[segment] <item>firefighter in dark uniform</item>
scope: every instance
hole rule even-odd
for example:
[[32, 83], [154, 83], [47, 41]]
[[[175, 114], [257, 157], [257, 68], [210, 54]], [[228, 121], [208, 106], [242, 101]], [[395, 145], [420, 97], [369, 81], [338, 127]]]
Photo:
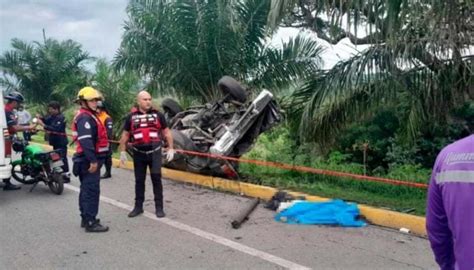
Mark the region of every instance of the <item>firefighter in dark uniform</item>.
[[74, 118], [72, 127], [73, 137], [76, 144], [76, 152], [73, 158], [74, 165], [73, 170], [74, 175], [78, 176], [80, 181], [79, 205], [81, 217], [81, 227], [85, 227], [85, 232], [106, 232], [109, 228], [100, 224], [100, 220], [95, 218], [98, 214], [100, 191], [100, 167], [109, 151], [109, 146], [106, 129], [97, 116], [97, 102], [101, 100], [102, 96], [98, 91], [91, 87], [84, 87], [79, 92], [77, 96], [77, 100], [81, 106]]
[[[107, 132], [107, 136], [109, 140], [112, 140], [113, 134], [113, 122], [111, 117], [103, 101], [99, 101], [98, 106], [98, 112], [99, 110], [98, 116], [99, 120], [103, 123], [106, 128]], [[105, 172], [101, 177], [101, 179], [104, 179], [111, 178], [112, 158], [112, 148], [110, 148], [110, 150], [104, 161]]]
[[63, 170], [63, 175], [64, 183], [69, 183], [70, 181], [69, 167], [67, 155], [67, 148], [68, 140], [66, 134], [66, 120], [60, 109], [60, 103], [56, 101], [52, 101], [47, 105], [48, 111], [48, 116], [44, 118], [38, 115], [37, 117], [39, 125], [43, 126], [43, 127], [48, 134], [49, 131], [48, 141], [55, 151], [59, 148], [62, 158], [64, 164], [62, 168]]
[[[18, 108], [24, 101], [23, 95], [15, 91], [8, 94], [4, 97], [7, 101], [4, 107], [9, 135], [8, 141], [15, 137], [17, 132], [24, 131], [35, 131], [35, 125], [31, 124], [33, 125], [23, 126], [18, 124], [16, 116], [14, 110]], [[10, 182], [10, 179], [3, 179], [4, 185], [3, 190], [17, 190], [22, 187], [15, 185]]]
[[163, 114], [152, 108], [152, 99], [150, 94], [145, 91], [140, 91], [137, 96], [137, 105], [127, 117], [124, 126], [124, 130], [120, 139], [121, 163], [123, 164], [127, 161], [126, 146], [130, 143], [133, 156], [135, 180], [135, 204], [134, 209], [127, 215], [131, 218], [143, 213], [143, 208], [145, 189], [146, 170], [149, 166], [153, 189], [156, 215], [159, 219], [165, 216], [163, 209], [163, 191], [161, 177], [161, 170], [162, 148], [163, 138], [169, 144], [166, 153], [166, 157], [170, 162], [174, 157], [173, 141], [171, 132], [168, 128]]

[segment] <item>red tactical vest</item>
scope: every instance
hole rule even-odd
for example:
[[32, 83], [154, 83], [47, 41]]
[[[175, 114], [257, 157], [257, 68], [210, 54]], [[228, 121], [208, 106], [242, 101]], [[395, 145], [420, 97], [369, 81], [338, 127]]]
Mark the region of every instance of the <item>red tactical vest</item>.
[[82, 114], [87, 114], [95, 120], [97, 127], [98, 134], [96, 143], [95, 148], [97, 154], [101, 154], [109, 152], [109, 145], [106, 128], [102, 122], [89, 110], [81, 108], [77, 114], [75, 115], [72, 127], [73, 139], [76, 143], [76, 153], [82, 153], [83, 151], [77, 136], [77, 118]]
[[160, 132], [161, 134], [161, 124], [159, 120], [158, 111], [153, 109], [149, 112], [145, 114], [139, 114], [139, 110], [134, 107], [131, 111], [130, 129], [131, 135], [131, 141], [132, 145], [142, 145], [154, 143], [159, 143], [161, 140]]

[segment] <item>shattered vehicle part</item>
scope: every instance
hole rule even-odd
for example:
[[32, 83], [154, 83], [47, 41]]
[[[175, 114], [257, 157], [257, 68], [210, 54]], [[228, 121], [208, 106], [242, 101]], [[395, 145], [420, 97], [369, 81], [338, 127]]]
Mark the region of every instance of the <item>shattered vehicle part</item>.
[[[263, 89], [255, 99], [247, 102], [247, 94], [243, 87], [234, 79], [229, 76], [225, 76], [218, 81], [218, 87], [224, 95], [221, 99], [199, 106], [195, 106], [182, 110], [179, 104], [171, 99], [165, 99], [161, 104], [174, 139], [174, 148], [179, 149], [210, 154], [234, 157], [238, 158], [249, 151], [258, 136], [280, 122], [282, 117], [279, 109], [273, 97], [272, 93]], [[232, 161], [178, 153], [171, 162], [163, 161], [165, 167], [205, 174], [230, 178], [238, 178], [238, 164]]]
[[245, 208], [243, 208], [237, 216], [233, 219], [232, 218], [231, 224], [232, 228], [237, 229], [247, 220], [248, 220], [251, 213], [255, 210], [258, 205], [260, 201], [260, 199], [259, 198], [255, 198], [247, 204]]

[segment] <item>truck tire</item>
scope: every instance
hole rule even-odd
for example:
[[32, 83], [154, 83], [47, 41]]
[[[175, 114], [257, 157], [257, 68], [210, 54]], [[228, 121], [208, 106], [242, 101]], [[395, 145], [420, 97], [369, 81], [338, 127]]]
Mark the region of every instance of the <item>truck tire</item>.
[[224, 95], [228, 95], [233, 100], [237, 101], [241, 103], [245, 103], [247, 96], [245, 91], [238, 81], [237, 81], [233, 78], [229, 76], [223, 76], [218, 82], [218, 86]]
[[182, 111], [184, 111], [183, 110], [179, 104], [174, 100], [170, 98], [167, 98], [162, 101], [161, 105], [165, 113], [169, 113], [167, 114], [171, 117], [175, 117], [174, 116]]

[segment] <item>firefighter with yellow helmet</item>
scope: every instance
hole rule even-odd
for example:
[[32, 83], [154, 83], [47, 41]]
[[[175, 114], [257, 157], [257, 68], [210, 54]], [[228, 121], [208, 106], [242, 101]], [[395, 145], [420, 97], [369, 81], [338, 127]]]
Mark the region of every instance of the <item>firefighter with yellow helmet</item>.
[[92, 87], [84, 87], [78, 93], [76, 102], [81, 106], [72, 123], [73, 139], [76, 144], [76, 152], [73, 158], [73, 171], [74, 175], [79, 177], [80, 183], [79, 205], [81, 217], [81, 227], [84, 227], [86, 232], [104, 232], [108, 231], [108, 227], [100, 224], [100, 220], [96, 218], [98, 213], [100, 192], [100, 167], [103, 163], [109, 151], [109, 146], [106, 129], [104, 125], [99, 119], [97, 115], [97, 103], [103, 99], [101, 93]]

